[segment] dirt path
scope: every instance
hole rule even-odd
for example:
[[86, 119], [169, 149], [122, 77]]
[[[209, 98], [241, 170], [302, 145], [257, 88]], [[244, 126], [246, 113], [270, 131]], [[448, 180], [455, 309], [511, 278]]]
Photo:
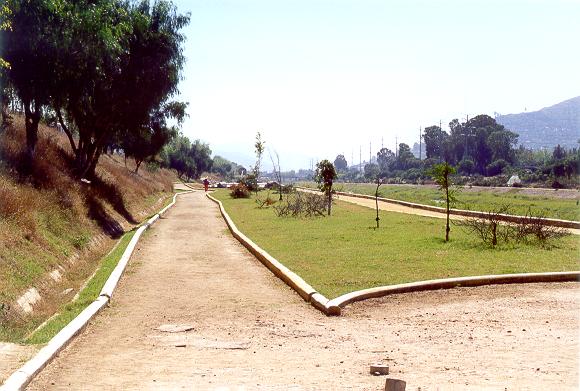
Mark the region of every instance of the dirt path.
[[[379, 209], [385, 211], [410, 214], [436, 218], [446, 218], [446, 214], [427, 210], [420, 209], [392, 203], [379, 201]], [[375, 200], [368, 199], [343, 195], [338, 195], [336, 198], [343, 201], [360, 205], [366, 207], [374, 209], [376, 208]], [[580, 235], [580, 229], [567, 228], [566, 230], [571, 233], [576, 235]], [[455, 215], [450, 215], [450, 219], [455, 220], [462, 220], [466, 218], [463, 216]], [[308, 191], [307, 189], [302, 191]]]
[[[357, 304], [347, 308], [343, 317], [328, 318], [309, 306], [268, 271], [231, 237], [215, 206], [199, 192], [182, 196], [175, 207], [145, 235], [113, 299], [112, 307], [104, 311], [29, 387], [33, 390], [123, 389], [266, 390], [379, 390], [384, 387], [384, 378], [367, 375], [369, 364], [379, 361], [390, 363], [392, 376], [408, 381], [407, 390], [464, 389], [578, 389], [578, 333], [580, 289], [576, 283], [546, 285], [502, 286], [400, 295]], [[164, 324], [189, 324], [194, 330], [171, 334], [156, 329]]]

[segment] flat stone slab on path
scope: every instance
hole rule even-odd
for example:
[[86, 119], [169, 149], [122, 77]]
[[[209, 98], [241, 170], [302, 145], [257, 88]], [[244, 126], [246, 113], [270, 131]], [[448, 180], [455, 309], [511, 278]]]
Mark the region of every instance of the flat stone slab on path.
[[[537, 284], [468, 288], [390, 296], [358, 303], [346, 308], [342, 317], [327, 317], [306, 303], [258, 262], [229, 234], [216, 206], [201, 191], [179, 197], [176, 205], [142, 238], [109, 308], [100, 313], [81, 335], [50, 364], [30, 386], [30, 390], [175, 389], [213, 390], [221, 388], [326, 390], [331, 383], [335, 389], [376, 390], [385, 388], [385, 379], [369, 374], [369, 365], [376, 362], [390, 363], [390, 376], [406, 380], [408, 389], [505, 389], [542, 389], [575, 390], [578, 386], [578, 357], [579, 287], [577, 283]], [[169, 333], [154, 329], [167, 324], [195, 326], [193, 330]]]

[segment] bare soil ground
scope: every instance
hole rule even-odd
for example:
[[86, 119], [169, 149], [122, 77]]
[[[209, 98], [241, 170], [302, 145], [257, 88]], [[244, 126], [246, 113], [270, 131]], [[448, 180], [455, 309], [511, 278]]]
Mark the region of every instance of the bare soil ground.
[[[391, 376], [406, 380], [408, 390], [542, 389], [574, 390], [578, 389], [580, 288], [577, 283], [495, 286], [400, 295], [359, 303], [347, 308], [344, 316], [329, 318], [308, 305], [257, 261], [229, 234], [216, 206], [200, 192], [179, 197], [176, 206], [144, 236], [114, 297], [112, 306], [100, 314], [88, 327], [30, 386], [30, 390], [177, 389], [214, 390], [383, 390], [385, 379], [368, 374], [369, 365], [380, 361], [391, 365]], [[192, 326], [190, 331], [171, 333], [157, 329], [167, 324]]]

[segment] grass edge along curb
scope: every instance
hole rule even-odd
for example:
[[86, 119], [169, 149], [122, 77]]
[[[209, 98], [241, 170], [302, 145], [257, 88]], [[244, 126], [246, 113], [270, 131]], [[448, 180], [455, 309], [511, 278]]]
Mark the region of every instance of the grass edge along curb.
[[580, 282], [580, 271], [574, 271], [571, 272], [520, 273], [516, 274], [492, 275], [461, 277], [431, 280], [377, 287], [351, 292], [330, 300], [329, 305], [337, 306], [342, 308], [351, 303], [368, 299], [383, 297], [388, 295], [432, 290], [451, 289], [458, 287], [474, 287], [488, 285], [534, 283], [565, 282]]
[[[446, 214], [446, 209], [441, 207], [434, 206], [387, 198], [382, 197], [378, 197], [378, 200], [382, 202], [396, 204], [408, 207]], [[567, 220], [548, 218], [540, 218], [547, 225], [566, 228], [580, 229], [580, 222], [571, 220]], [[484, 212], [459, 209], [450, 208], [450, 214], [468, 217], [484, 218], [488, 215]], [[351, 197], [375, 200], [375, 196], [348, 192], [342, 192], [338, 191], [334, 194]], [[498, 215], [500, 220], [505, 221], [519, 223], [525, 216], [502, 214]], [[302, 187], [296, 187], [297, 190], [311, 192], [317, 189]]]
[[148, 220], [138, 229], [125, 250], [118, 263], [107, 280], [98, 297], [77, 316], [59, 332], [32, 358], [8, 377], [0, 387], [0, 391], [4, 391], [23, 390], [43, 368], [83, 330], [91, 319], [101, 311], [109, 302], [139, 239], [143, 232], [159, 219], [161, 215], [176, 203], [176, 199], [178, 195], [191, 193], [193, 191], [188, 191], [174, 194], [172, 202], [165, 207]]
[[239, 230], [225, 210], [221, 202], [209, 194], [205, 195], [218, 205], [220, 212], [233, 236], [245, 247], [263, 264], [275, 275], [283, 281], [300, 295], [305, 301], [310, 303], [314, 307], [327, 315], [340, 315], [341, 311], [340, 307], [335, 305], [330, 305], [330, 301], [326, 297], [319, 293], [299, 276], [289, 269], [252, 241]]

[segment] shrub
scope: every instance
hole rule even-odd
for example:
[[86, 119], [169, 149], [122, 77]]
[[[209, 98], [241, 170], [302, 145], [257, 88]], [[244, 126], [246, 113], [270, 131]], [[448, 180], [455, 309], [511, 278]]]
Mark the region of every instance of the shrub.
[[311, 193], [297, 192], [292, 196], [288, 197], [285, 202], [280, 202], [278, 205], [274, 206], [275, 211], [278, 217], [302, 217], [325, 216], [327, 205], [327, 200], [325, 196], [321, 194]]
[[530, 244], [534, 241], [543, 247], [547, 247], [551, 244], [550, 242], [570, 234], [568, 231], [563, 228], [548, 225], [541, 213], [534, 213], [529, 209], [524, 217], [516, 223], [506, 223], [502, 217], [502, 214], [511, 214], [511, 209], [509, 205], [501, 205], [496, 208], [488, 212], [483, 217], [468, 217], [455, 223], [464, 228], [468, 233], [472, 233], [480, 237], [483, 242], [489, 245], [494, 246], [498, 244], [500, 240], [506, 243], [513, 239], [517, 242], [521, 242]]
[[230, 196], [233, 198], [249, 198], [250, 196], [250, 191], [246, 185], [241, 182], [237, 184], [230, 187], [231, 193], [230, 191]]

